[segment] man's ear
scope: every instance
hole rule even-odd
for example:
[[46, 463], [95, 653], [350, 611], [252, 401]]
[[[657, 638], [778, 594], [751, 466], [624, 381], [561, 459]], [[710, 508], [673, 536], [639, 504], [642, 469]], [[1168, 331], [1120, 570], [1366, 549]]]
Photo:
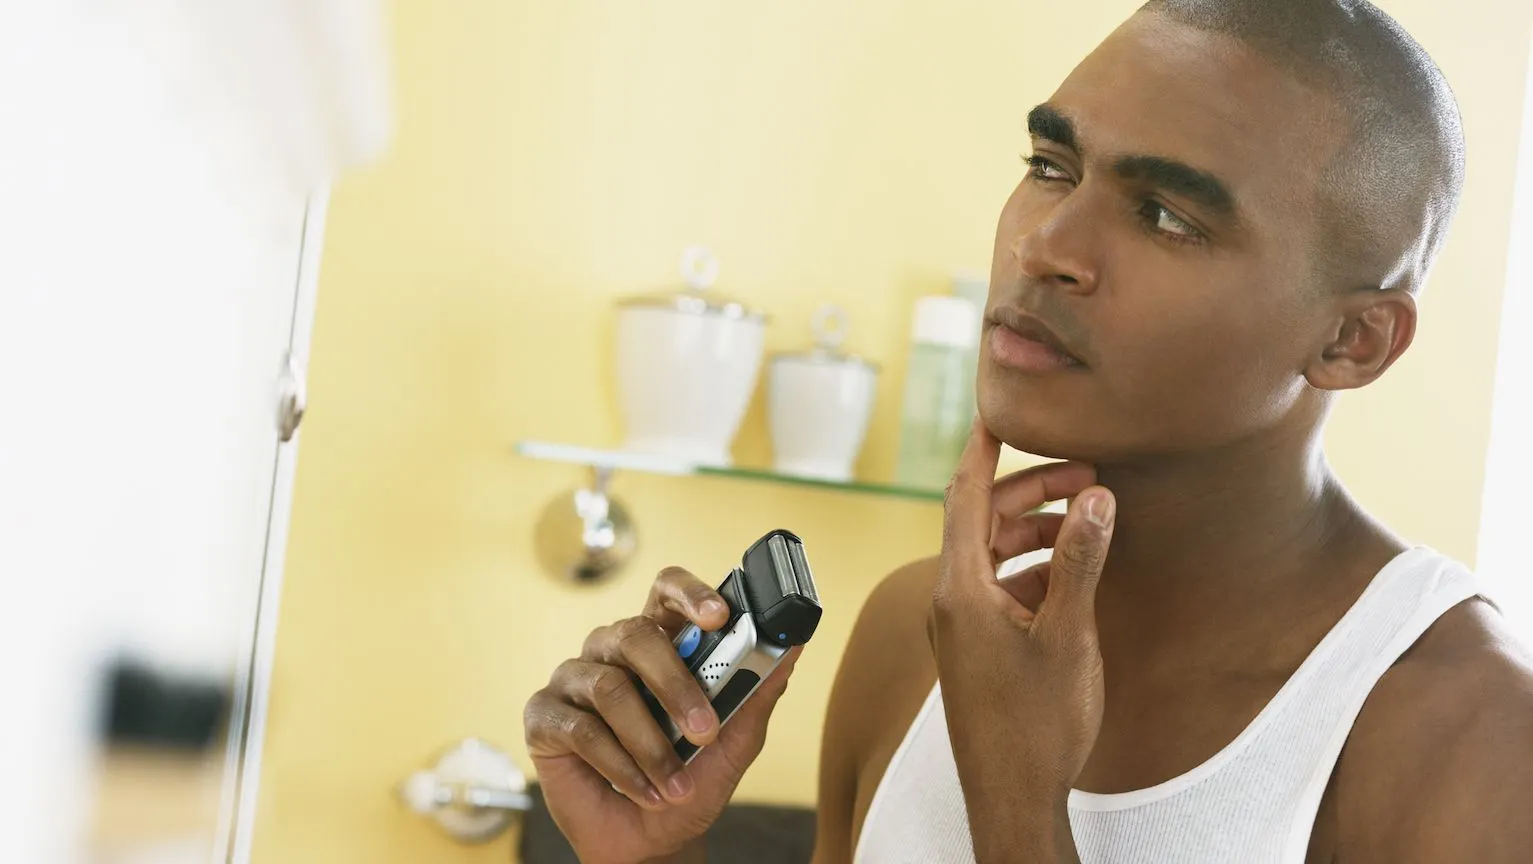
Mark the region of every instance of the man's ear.
[[1374, 382], [1407, 350], [1414, 338], [1417, 319], [1417, 308], [1414, 296], [1400, 288], [1360, 290], [1341, 297], [1325, 340], [1303, 373], [1311, 385], [1322, 390], [1356, 389]]

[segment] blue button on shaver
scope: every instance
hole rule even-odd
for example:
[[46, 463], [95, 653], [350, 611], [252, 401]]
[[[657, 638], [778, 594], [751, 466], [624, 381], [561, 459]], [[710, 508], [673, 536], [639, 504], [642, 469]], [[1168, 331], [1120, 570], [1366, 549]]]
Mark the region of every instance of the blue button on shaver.
[[684, 633], [678, 646], [679, 655], [683, 659], [688, 659], [696, 650], [700, 642], [702, 630], [695, 624], [690, 624]]

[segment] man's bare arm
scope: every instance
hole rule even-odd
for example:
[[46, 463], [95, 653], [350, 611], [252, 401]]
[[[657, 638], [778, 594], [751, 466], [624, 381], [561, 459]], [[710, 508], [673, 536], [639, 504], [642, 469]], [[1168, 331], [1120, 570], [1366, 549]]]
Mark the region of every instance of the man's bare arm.
[[912, 563], [893, 572], [875, 588], [859, 613], [832, 687], [821, 744], [814, 864], [850, 864], [854, 850], [856, 829], [862, 816], [859, 806], [860, 783], [872, 760], [887, 761], [888, 742], [897, 740], [917, 712], [936, 677], [925, 628], [936, 571], [935, 558]]
[[1527, 861], [1533, 847], [1533, 659], [1507, 636], [1498, 614], [1478, 600], [1454, 609], [1379, 682], [1354, 727], [1337, 772], [1338, 862], [1500, 862]]
[[850, 831], [857, 786], [856, 760], [852, 748], [859, 717], [847, 707], [854, 700], [847, 690], [855, 688], [854, 667], [850, 662], [863, 622], [860, 618], [836, 677], [829, 700], [824, 728], [822, 733], [819, 766], [816, 823], [816, 838], [813, 864], [846, 864], [851, 861]]

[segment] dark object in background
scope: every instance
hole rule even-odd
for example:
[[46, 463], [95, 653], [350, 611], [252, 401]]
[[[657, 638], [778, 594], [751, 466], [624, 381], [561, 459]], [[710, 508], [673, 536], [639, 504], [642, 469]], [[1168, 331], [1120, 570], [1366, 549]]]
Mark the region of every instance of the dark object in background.
[[108, 668], [106, 676], [106, 699], [103, 708], [103, 738], [111, 745], [135, 745], [195, 752], [207, 750], [224, 727], [230, 703], [228, 688], [203, 680], [177, 678], [138, 662], [119, 659]]
[[[730, 804], [706, 835], [707, 861], [722, 864], [806, 864], [812, 859], [817, 815], [811, 808], [745, 804]], [[528, 790], [534, 801], [532, 809], [524, 814], [517, 860], [520, 864], [580, 864], [579, 860], [553, 821], [545, 805], [539, 787], [534, 783]]]

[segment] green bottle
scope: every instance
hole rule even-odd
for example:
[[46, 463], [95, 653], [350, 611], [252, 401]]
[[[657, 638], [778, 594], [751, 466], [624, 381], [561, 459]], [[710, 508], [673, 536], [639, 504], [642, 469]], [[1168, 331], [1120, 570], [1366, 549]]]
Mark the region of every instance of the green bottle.
[[968, 437], [975, 408], [975, 354], [978, 337], [978, 311], [972, 302], [960, 296], [934, 295], [920, 298], [915, 307], [909, 363], [905, 381], [895, 482], [901, 485], [927, 489], [943, 489], [949, 482]]

